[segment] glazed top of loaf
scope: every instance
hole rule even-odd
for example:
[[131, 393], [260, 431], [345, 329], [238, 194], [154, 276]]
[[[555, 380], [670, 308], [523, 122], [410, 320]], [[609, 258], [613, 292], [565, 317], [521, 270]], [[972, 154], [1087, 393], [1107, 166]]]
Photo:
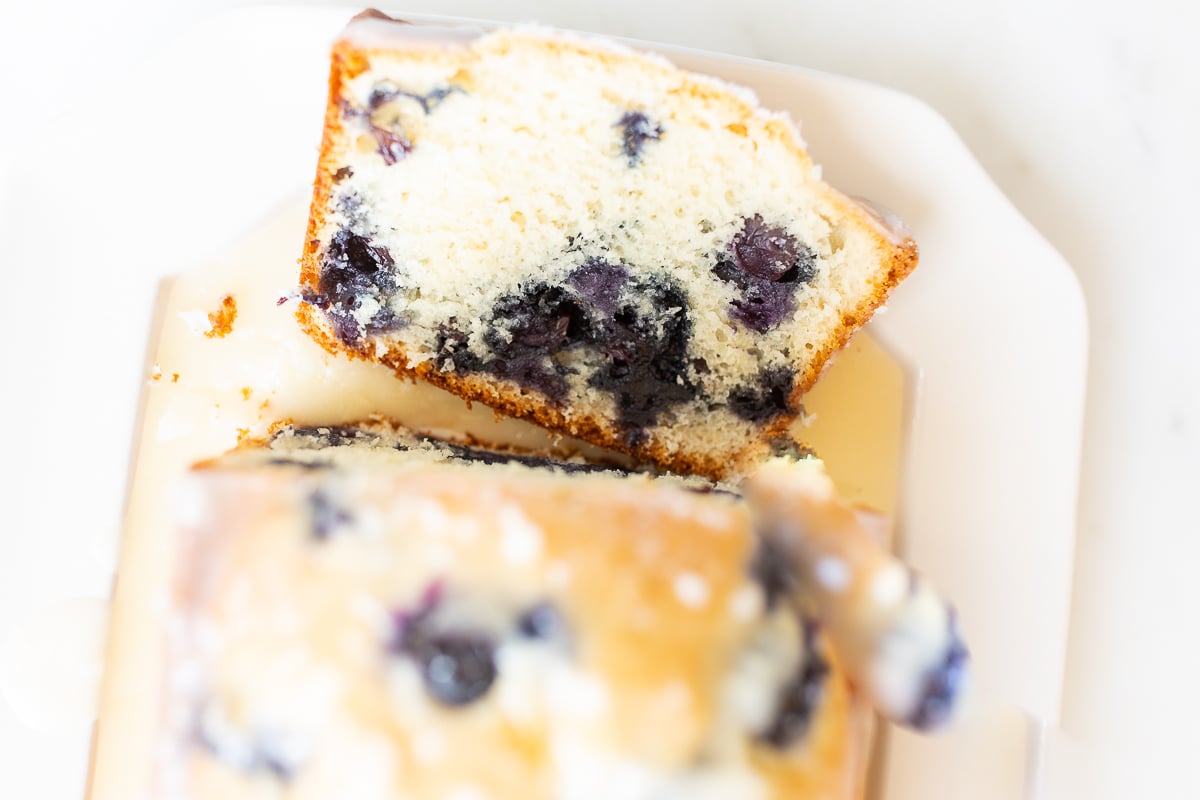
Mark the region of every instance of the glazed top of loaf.
[[413, 458], [407, 466], [382, 448], [344, 442], [333, 449], [361, 449], [360, 458], [322, 466], [289, 457], [298, 449], [247, 448], [193, 471], [179, 506], [186, 540], [175, 604], [171, 715], [159, 771], [162, 796], [274, 797], [281, 786], [301, 797], [352, 796], [357, 798], [469, 796], [505, 798], [643, 798], [847, 796], [861, 767], [847, 687], [818, 631], [782, 598], [778, 575], [763, 561], [743, 502], [725, 493], [703, 493], [643, 476]]

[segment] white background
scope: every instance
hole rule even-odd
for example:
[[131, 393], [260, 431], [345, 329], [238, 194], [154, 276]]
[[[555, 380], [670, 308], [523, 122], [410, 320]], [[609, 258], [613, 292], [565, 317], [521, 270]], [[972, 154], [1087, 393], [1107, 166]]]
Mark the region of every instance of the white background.
[[[1193, 505], [1200, 492], [1200, 256], [1200, 18], [1192, 1], [1028, 0], [979, 4], [940, 0], [906, 2], [743, 0], [716, 3], [613, 0], [602, 2], [414, 2], [393, 9], [544, 23], [756, 57], [846, 74], [891, 86], [923, 99], [949, 120], [1002, 189], [1071, 263], [1083, 287], [1089, 308], [1091, 353], [1079, 505], [1078, 555], [1063, 726], [1107, 798], [1200, 797], [1199, 735], [1200, 518]], [[119, 127], [121, 110], [96, 103], [109, 83], [127, 80], [139, 63], [198, 20], [234, 3], [67, 0], [47, 4], [6, 0], [0, 20], [0, 164], [18, 163], [24, 180], [32, 173], [21, 157], [46, 130], [79, 124], [80, 113], [105, 115]], [[5, 508], [16, 499], [17, 517], [0, 518], [0, 555], [22, 541], [32, 554], [41, 542], [38, 515], [18, 502], [34, 472], [11, 466], [69, 456], [67, 435], [86, 448], [87, 431], [72, 431], [66, 414], [87, 395], [51, 406], [54, 419], [14, 419], [15, 399], [36, 391], [49, 370], [71, 369], [70, 354], [39, 351], [37, 330], [5, 330], [1, 401], [7, 435]], [[43, 303], [48, 325], [79, 325], [81, 334], [115, 309], [96, 309], [96, 320], [55, 317], [56, 276], [40, 270], [59, 251], [87, 252], [71, 220], [64, 220], [62, 241], [23, 241], [21, 221], [56, 213], [52, 203], [30, 208], [5, 169], [0, 204], [0, 265], [7, 290], [3, 303]], [[29, 798], [75, 797], [47, 764], [31, 762], [19, 751], [0, 753], [0, 770], [28, 774]], [[136, 210], [96, 208], [93, 224], [126, 226], [136, 247]], [[112, 409], [110, 425], [131, 426], [133, 409]], [[53, 571], [56, 554], [49, 548], [30, 562]], [[1036, 386], [1012, 386], [1013, 393], [1037, 393]], [[1012, 325], [1022, 325], [1020, 308], [1013, 308]], [[0, 562], [0, 582], [13, 577]]]

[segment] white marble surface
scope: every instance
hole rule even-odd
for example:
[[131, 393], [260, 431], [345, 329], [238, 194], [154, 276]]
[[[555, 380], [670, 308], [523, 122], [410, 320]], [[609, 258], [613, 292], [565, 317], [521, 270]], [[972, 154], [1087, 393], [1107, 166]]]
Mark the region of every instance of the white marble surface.
[[[1090, 307], [1091, 357], [1079, 504], [1078, 554], [1062, 730], [1045, 748], [1051, 764], [1041, 795], [1110, 798], [1200, 796], [1200, 772], [1193, 768], [1200, 656], [1194, 612], [1200, 608], [1200, 525], [1191, 504], [1200, 484], [1200, 316], [1192, 308], [1200, 294], [1200, 252], [1190, 235], [1199, 216], [1200, 18], [1193, 2], [1048, 0], [982, 4], [924, 0], [901, 4], [857, 0], [698, 2], [416, 2], [397, 7], [419, 12], [541, 22], [804, 65], [889, 85], [925, 100], [952, 123], [1004, 192], [1074, 266]], [[44, 126], [76, 125], [82, 98], [95, 97], [177, 33], [230, 3], [65, 0], [54, 5], [9, 1], [0, 13], [0, 87], [3, 91], [0, 164], [17, 163]], [[27, 206], [14, 175], [30, 176], [27, 163], [21, 171], [3, 171], [0, 237], [10, 298], [53, 300], [37, 268], [54, 261], [44, 253], [81, 252], [87, 241], [23, 242], [22, 221], [54, 210]], [[77, 778], [57, 770], [42, 741], [31, 735], [21, 749], [0, 753], [0, 770], [26, 776], [30, 797], [79, 797]], [[4, 342], [8, 392], [26, 391], [55, 366], [34, 358], [36, 331], [10, 331]], [[33, 510], [21, 507], [22, 475], [15, 476], [16, 519], [0, 526], [0, 538], [38, 534]], [[56, 555], [49, 543], [27, 563], [52, 571]], [[23, 419], [9, 447], [39, 442]], [[1083, 763], [1092, 785], [1084, 789], [1062, 764]], [[101, 573], [78, 577], [100, 595], [108, 589]], [[0, 581], [29, 579], [0, 568]], [[114, 425], [133, 419], [116, 408]], [[1013, 392], [1038, 392], [1038, 387], [1013, 386]]]

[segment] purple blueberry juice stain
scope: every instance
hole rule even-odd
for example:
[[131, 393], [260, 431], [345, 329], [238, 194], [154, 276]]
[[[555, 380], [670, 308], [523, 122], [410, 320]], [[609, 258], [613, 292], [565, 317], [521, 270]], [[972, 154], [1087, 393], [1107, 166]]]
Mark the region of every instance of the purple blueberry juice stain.
[[370, 133], [377, 143], [376, 151], [383, 159], [385, 163], [390, 166], [400, 162], [413, 150], [413, 145], [402, 133], [373, 125], [370, 125]]
[[814, 255], [781, 227], [767, 225], [759, 214], [746, 220], [741, 232], [735, 236], [731, 246], [734, 262], [743, 272], [755, 278], [775, 282], [810, 281], [815, 275]]
[[628, 438], [636, 439], [667, 407], [693, 399], [698, 391], [688, 376], [688, 349], [692, 332], [686, 293], [665, 275], [633, 276], [625, 265], [594, 259], [575, 269], [561, 285], [539, 283], [498, 299], [485, 323], [483, 337], [488, 353], [483, 357], [467, 348], [467, 334], [454, 324], [444, 325], [435, 343], [440, 360], [449, 360], [456, 371], [489, 373], [537, 391], [556, 404], [564, 402], [569, 391], [568, 375], [573, 373], [559, 359], [565, 352], [583, 349], [597, 362], [587, 379], [589, 385], [613, 395], [617, 405], [618, 421]]
[[[317, 292], [307, 290], [302, 294], [305, 301], [323, 310], [338, 337], [347, 344], [354, 346], [360, 342], [364, 333], [384, 333], [401, 327], [404, 323], [391, 309], [389, 303], [398, 290], [399, 272], [389, 251], [369, 238], [346, 227], [334, 235], [323, 254]], [[362, 305], [364, 298], [373, 299], [379, 307], [365, 325], [360, 324], [354, 313]]]
[[[383, 158], [385, 165], [392, 166], [402, 161], [413, 151], [414, 143], [397, 125], [381, 126], [372, 121], [371, 112], [393, 99], [404, 97], [417, 101], [426, 115], [433, 113], [451, 94], [466, 93], [458, 86], [437, 87], [424, 94], [410, 91], [394, 86], [377, 85], [368, 96], [367, 108], [361, 108], [343, 97], [338, 101], [342, 116], [348, 120], [361, 120], [376, 143], [376, 152]], [[335, 182], [340, 179], [335, 174]]]
[[552, 640], [564, 638], [568, 629], [560, 611], [551, 603], [544, 601], [536, 604], [529, 608], [518, 617], [517, 624], [517, 631], [523, 638], [539, 640]]
[[750, 575], [759, 585], [763, 592], [765, 609], [769, 612], [775, 610], [795, 589], [796, 577], [789, 565], [786, 553], [770, 538], [760, 537], [749, 567]]
[[958, 631], [956, 619], [952, 614], [949, 624], [949, 634], [950, 642], [941, 661], [925, 675], [922, 684], [920, 700], [912, 716], [905, 722], [916, 730], [930, 730], [938, 727], [952, 716], [965, 684], [969, 661], [969, 654]]
[[798, 672], [784, 687], [779, 696], [776, 715], [768, 726], [759, 736], [760, 740], [775, 748], [784, 749], [801, 739], [808, 731], [813, 714], [823, 698], [826, 681], [830, 672], [829, 663], [819, 650], [816, 623], [805, 620], [803, 626], [805, 647], [803, 659]]
[[643, 111], [628, 111], [621, 116], [615, 126], [620, 129], [620, 136], [621, 148], [626, 158], [628, 166], [634, 167], [641, 161], [643, 150], [647, 142], [660, 140], [664, 131], [661, 125], [652, 121]]
[[350, 512], [336, 503], [324, 489], [316, 489], [308, 495], [308, 507], [311, 519], [311, 529], [313, 537], [320, 541], [327, 540], [335, 531], [345, 528], [353, 523], [353, 517]]
[[730, 392], [728, 403], [729, 409], [740, 418], [760, 425], [778, 417], [796, 415], [799, 406], [792, 401], [791, 396], [794, 385], [794, 374], [789, 367], [773, 367], [759, 373], [756, 383], [740, 385]]
[[720, 255], [713, 271], [718, 278], [737, 287], [738, 295], [731, 303], [730, 315], [734, 320], [759, 333], [766, 333], [776, 327], [795, 311], [795, 294], [800, 286], [811, 281], [816, 276], [816, 258], [814, 253], [782, 228], [766, 224], [760, 214], [745, 220], [742, 230], [734, 236], [727, 250]]
[[629, 269], [622, 264], [616, 264], [600, 259], [592, 259], [571, 273], [568, 280], [569, 285], [592, 307], [603, 314], [610, 315], [616, 313], [622, 292], [629, 280]]

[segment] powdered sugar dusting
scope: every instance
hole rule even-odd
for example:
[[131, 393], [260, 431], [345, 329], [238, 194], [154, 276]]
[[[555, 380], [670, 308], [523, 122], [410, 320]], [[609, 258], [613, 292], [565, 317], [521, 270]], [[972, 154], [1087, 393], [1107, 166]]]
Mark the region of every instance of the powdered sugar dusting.
[[698, 609], [706, 606], [710, 598], [710, 588], [706, 579], [700, 575], [692, 572], [681, 572], [675, 578], [673, 584], [675, 595], [683, 605], [693, 609]]

